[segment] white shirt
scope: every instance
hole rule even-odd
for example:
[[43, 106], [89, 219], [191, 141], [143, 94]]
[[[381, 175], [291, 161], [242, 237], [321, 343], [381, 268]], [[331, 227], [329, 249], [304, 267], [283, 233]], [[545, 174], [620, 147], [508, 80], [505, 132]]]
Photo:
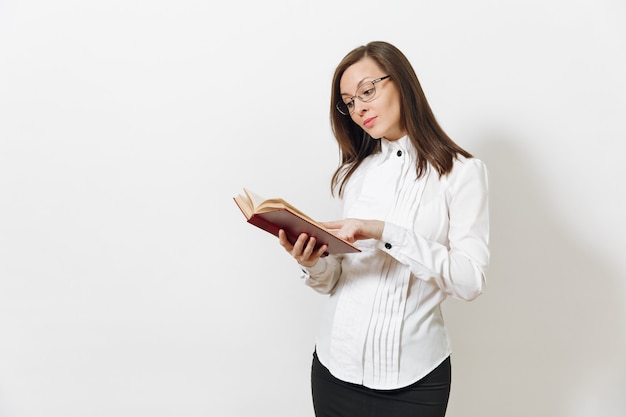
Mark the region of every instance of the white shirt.
[[363, 251], [355, 254], [333, 255], [321, 259], [304, 273], [305, 283], [320, 293], [329, 294], [316, 343], [318, 357], [334, 376], [342, 380], [376, 389], [393, 389], [410, 385], [425, 376], [450, 355], [451, 351], [440, 307], [448, 295], [470, 301], [483, 292], [489, 257], [488, 177], [485, 165], [479, 159], [459, 157], [450, 173], [440, 178], [431, 166], [422, 178], [416, 180], [416, 151], [407, 136], [397, 141], [381, 140], [381, 152], [371, 155], [363, 162], [346, 185], [342, 203], [343, 218], [377, 219], [386, 221], [381, 240], [359, 240], [356, 245]]

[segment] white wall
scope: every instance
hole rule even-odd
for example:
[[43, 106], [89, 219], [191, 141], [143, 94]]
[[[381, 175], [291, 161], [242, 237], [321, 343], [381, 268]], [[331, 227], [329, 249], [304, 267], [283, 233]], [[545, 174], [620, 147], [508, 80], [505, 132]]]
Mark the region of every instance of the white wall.
[[295, 265], [273, 238], [247, 225], [231, 199], [245, 186], [267, 196], [283, 196], [322, 221], [332, 218], [328, 182], [338, 154], [329, 130], [327, 102], [333, 68], [349, 49], [372, 40], [388, 40], [402, 49], [414, 64], [437, 117], [454, 139], [489, 164], [492, 213], [492, 264], [487, 292], [472, 304], [451, 300], [445, 305], [454, 351], [454, 380], [448, 416], [520, 416], [614, 417], [626, 413], [626, 267], [623, 261], [626, 236], [623, 150], [626, 137], [626, 4], [621, 0], [431, 1], [212, 2], [196, 0], [110, 0], [106, 2], [7, 0], [0, 2], [0, 417], [169, 416], [313, 416], [309, 390], [309, 366], [322, 298], [301, 283]]

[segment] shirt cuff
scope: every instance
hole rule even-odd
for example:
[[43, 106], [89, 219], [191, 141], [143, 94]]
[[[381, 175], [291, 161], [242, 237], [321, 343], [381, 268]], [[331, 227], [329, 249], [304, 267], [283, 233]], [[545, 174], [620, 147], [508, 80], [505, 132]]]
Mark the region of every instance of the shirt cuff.
[[312, 276], [319, 275], [326, 271], [326, 263], [322, 259], [318, 259], [316, 263], [311, 267], [306, 267], [299, 265], [302, 272], [301, 278], [306, 279], [310, 278]]
[[385, 223], [381, 237], [377, 245], [378, 249], [388, 253], [397, 252], [402, 242], [404, 242], [406, 233], [405, 229], [397, 225], [387, 222]]

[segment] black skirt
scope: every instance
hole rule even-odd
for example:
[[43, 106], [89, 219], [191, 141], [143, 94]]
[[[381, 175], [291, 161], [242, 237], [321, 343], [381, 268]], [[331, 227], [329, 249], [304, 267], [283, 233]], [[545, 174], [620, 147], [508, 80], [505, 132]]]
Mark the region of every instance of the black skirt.
[[400, 389], [384, 390], [375, 390], [363, 386], [342, 381], [334, 377], [320, 361], [314, 352], [311, 373], [311, 384], [315, 417], [445, 417], [450, 391], [451, 377], [451, 362], [449, 357], [430, 373], [412, 385]]

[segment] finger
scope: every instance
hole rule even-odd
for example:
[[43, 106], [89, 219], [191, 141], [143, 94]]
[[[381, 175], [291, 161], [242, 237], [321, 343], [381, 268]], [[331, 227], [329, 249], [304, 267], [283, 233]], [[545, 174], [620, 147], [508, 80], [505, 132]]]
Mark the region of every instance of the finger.
[[292, 255], [296, 260], [299, 264], [305, 265], [310, 262], [310, 258], [314, 248], [315, 248], [315, 238], [313, 237], [309, 238], [307, 234], [301, 234], [298, 239], [296, 243], [292, 252]]
[[307, 242], [306, 247], [301, 256], [296, 257], [297, 261], [302, 265], [307, 266], [311, 266], [315, 264], [319, 258], [327, 255], [327, 249], [328, 245], [324, 244], [316, 248], [318, 244], [315, 237], [311, 237]]
[[292, 255], [296, 256], [301, 256], [306, 246], [306, 244], [309, 238], [307, 234], [305, 233], [301, 233], [298, 237], [296, 241], [293, 245]]
[[315, 252], [314, 256], [317, 257], [323, 257], [327, 255], [326, 250], [327, 252], [328, 246], [329, 245], [324, 244]]
[[322, 222], [321, 224], [327, 229], [331, 229], [335, 230], [340, 229], [343, 227], [344, 223], [343, 221], [331, 221], [327, 222]]
[[308, 259], [313, 253], [317, 242], [315, 237], [310, 237], [312, 238], [309, 238], [303, 251], [302, 256], [304, 259]]
[[278, 233], [279, 233], [279, 241], [282, 246], [290, 253], [293, 249], [293, 245], [289, 241], [286, 234], [284, 230], [280, 229]]

